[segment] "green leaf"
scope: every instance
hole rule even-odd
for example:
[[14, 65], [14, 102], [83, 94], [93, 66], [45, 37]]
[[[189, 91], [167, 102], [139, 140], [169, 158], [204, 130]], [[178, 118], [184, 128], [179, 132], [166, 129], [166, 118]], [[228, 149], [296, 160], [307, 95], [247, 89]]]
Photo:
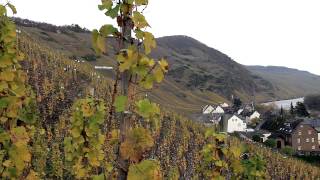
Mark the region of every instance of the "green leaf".
[[162, 177], [160, 169], [160, 164], [158, 161], [154, 160], [145, 160], [137, 164], [132, 164], [129, 168], [128, 176], [128, 180], [158, 180], [162, 179]]
[[113, 4], [112, 0], [102, 0], [102, 4], [100, 5], [98, 5], [99, 10], [103, 10], [107, 9], [107, 10], [111, 9]]
[[118, 5], [113, 8], [107, 11], [105, 14], [106, 15], [112, 18], [113, 19], [117, 17], [118, 15], [118, 13], [120, 9], [120, 5]]
[[113, 34], [119, 31], [114, 27], [112, 26], [114, 25], [108, 25], [110, 24], [106, 25], [105, 25], [101, 27], [99, 31], [102, 36], [104, 37], [108, 37], [108, 36]]
[[135, 12], [134, 10], [132, 19], [136, 27], [140, 29], [144, 28], [148, 26], [149, 26], [149, 25], [144, 16], [140, 13], [136, 11]]
[[135, 4], [139, 6], [142, 5], [148, 5], [148, 0], [135, 0]]
[[142, 99], [144, 100], [141, 100], [137, 102], [136, 103], [137, 113], [141, 116], [145, 118], [149, 118], [155, 115], [161, 114], [160, 113], [160, 109], [158, 105], [154, 103], [151, 103], [150, 100], [146, 99]]
[[93, 180], [104, 180], [104, 174], [100, 174], [100, 175], [93, 176]]
[[135, 37], [136, 35], [137, 39], [143, 39], [144, 35], [144, 32], [139, 29], [137, 29], [133, 32], [135, 32]]
[[96, 30], [93, 30], [92, 35], [92, 41], [93, 47], [96, 53], [99, 54], [104, 53], [106, 51], [105, 48], [105, 40], [100, 34], [98, 31], [99, 30], [94, 29]]
[[7, 10], [6, 9], [3, 5], [0, 5], [0, 15], [6, 14]]
[[133, 5], [134, 0], [127, 0], [126, 4], [127, 3], [131, 5]]
[[153, 75], [147, 75], [140, 83], [141, 86], [146, 89], [152, 89], [153, 87], [153, 85], [155, 78]]
[[114, 107], [115, 105], [116, 111], [117, 112], [124, 112], [125, 110], [128, 99], [127, 96], [117, 96], [115, 100]]
[[16, 14], [17, 12], [17, 11], [14, 5], [10, 3], [8, 3], [9, 8], [12, 10], [13, 14]]

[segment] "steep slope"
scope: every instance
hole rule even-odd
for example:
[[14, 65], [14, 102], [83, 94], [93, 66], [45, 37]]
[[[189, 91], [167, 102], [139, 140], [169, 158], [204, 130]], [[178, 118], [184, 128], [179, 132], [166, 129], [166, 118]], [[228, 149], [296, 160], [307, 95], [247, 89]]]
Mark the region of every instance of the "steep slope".
[[295, 69], [291, 69], [286, 67], [268, 66], [267, 67], [261, 66], [247, 66], [248, 70], [249, 70], [271, 82], [276, 88], [277, 86], [276, 93], [281, 97], [285, 99], [296, 97], [303, 97], [310, 94], [320, 93], [320, 76], [310, 73], [306, 71], [302, 71]]
[[[245, 101], [252, 101], [254, 96], [256, 101], [264, 101], [272, 99], [282, 98], [277, 92], [278, 87], [257, 75], [254, 75], [243, 66], [233, 61], [230, 57], [191, 38], [183, 36], [172, 36], [157, 39], [158, 43], [158, 47], [152, 55], [155, 57], [161, 57], [166, 56], [170, 62], [170, 68], [169, 75], [164, 83], [149, 95], [152, 99], [166, 107], [187, 115], [199, 113], [202, 106], [206, 104], [212, 104], [224, 102], [228, 102], [232, 96], [237, 96], [241, 98]], [[91, 45], [91, 34], [86, 30], [75, 25], [71, 26], [60, 27], [43, 23], [38, 23], [26, 20], [16, 19], [20, 29], [39, 41], [60, 52], [74, 60], [87, 60], [93, 65], [104, 65], [113, 66], [111, 59], [114, 52], [113, 47], [116, 47], [116, 43], [109, 39], [109, 56], [96, 57]], [[105, 72], [101, 72], [110, 78], [114, 73], [104, 71]]]
[[273, 93], [274, 88], [271, 83], [258, 76], [253, 75], [243, 66], [234, 61], [226, 55], [214, 49], [209, 47], [194, 39], [184, 36], [173, 36], [169, 37], [158, 38], [158, 50], [156, 51], [155, 56], [167, 56], [171, 64], [171, 69], [169, 75], [170, 78], [184, 87], [195, 90], [214, 92], [228, 99], [231, 99], [232, 95], [241, 97], [244, 100], [252, 100], [254, 94], [258, 100], [261, 99], [272, 98], [276, 96]]
[[[25, 60], [23, 66], [28, 74], [29, 79], [28, 82], [32, 86], [36, 96], [40, 118], [39, 119], [42, 125], [46, 129], [45, 133], [41, 138], [40, 144], [33, 152], [33, 158], [32, 168], [45, 179], [75, 179], [70, 175], [71, 170], [65, 160], [64, 143], [70, 124], [70, 108], [76, 99], [84, 97], [93, 87], [95, 90], [95, 97], [104, 99], [108, 109], [110, 106], [109, 80], [97, 74], [91, 66], [87, 63], [81, 63], [75, 62], [58, 53], [45, 45], [22, 33], [19, 37], [18, 49], [25, 54]], [[154, 145], [150, 150], [144, 154], [144, 159], [160, 160], [160, 167], [165, 179], [175, 179], [179, 177], [182, 179], [208, 179], [203, 177], [208, 171], [212, 171], [212, 165], [206, 166], [202, 166], [207, 158], [203, 156], [204, 150], [208, 149], [206, 145], [216, 141], [211, 141], [205, 137], [209, 134], [206, 127], [202, 124], [184, 119], [182, 117], [162, 109], [162, 114], [160, 117], [159, 131], [153, 129], [152, 134]], [[240, 150], [240, 147], [245, 147], [246, 153], [253, 157], [257, 154], [262, 157], [261, 161], [267, 162], [265, 171], [266, 179], [275, 179], [280, 175], [284, 177], [295, 177], [299, 179], [305, 179], [308, 177], [319, 177], [319, 167], [313, 166], [289, 157], [285, 158], [279, 153], [273, 152], [267, 148], [262, 148], [260, 145], [242, 142], [237, 139], [230, 136], [226, 144], [225, 149]], [[112, 171], [106, 171], [106, 176], [111, 174], [119, 168], [116, 161], [118, 155], [116, 139], [110, 131], [119, 129], [119, 124], [117, 119], [110, 119], [106, 117], [107, 140], [105, 142], [104, 152], [107, 156], [103, 160]], [[132, 118], [133, 124], [141, 124], [145, 127], [153, 127], [148, 121], [143, 121], [139, 118]], [[221, 175], [228, 177], [234, 176], [234, 172], [231, 168], [227, 171], [221, 171]], [[228, 167], [232, 167], [229, 162], [238, 162], [237, 167], [244, 167], [240, 159], [235, 161], [228, 161]], [[216, 143], [213, 143], [210, 147], [217, 148]], [[240, 179], [244, 179], [241, 174], [237, 171]], [[221, 139], [218, 144], [221, 145]], [[231, 159], [230, 155], [227, 160]]]

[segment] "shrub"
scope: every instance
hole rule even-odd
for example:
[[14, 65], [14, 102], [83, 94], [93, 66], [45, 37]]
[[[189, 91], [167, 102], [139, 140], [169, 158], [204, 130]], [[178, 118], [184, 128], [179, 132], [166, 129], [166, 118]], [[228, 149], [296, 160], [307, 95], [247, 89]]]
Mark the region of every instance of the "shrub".
[[271, 148], [275, 148], [276, 146], [276, 140], [274, 139], [269, 139], [263, 143], [265, 144], [265, 145]]
[[261, 142], [261, 137], [257, 134], [256, 134], [252, 136], [252, 140], [256, 142]]
[[292, 156], [294, 153], [294, 149], [293, 148], [289, 146], [285, 146], [281, 151], [283, 153], [287, 155]]

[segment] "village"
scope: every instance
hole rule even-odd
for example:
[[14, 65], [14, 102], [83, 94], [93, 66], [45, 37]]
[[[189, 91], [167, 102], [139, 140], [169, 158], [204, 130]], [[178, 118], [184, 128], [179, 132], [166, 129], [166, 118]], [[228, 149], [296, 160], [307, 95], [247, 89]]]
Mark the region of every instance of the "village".
[[295, 105], [291, 104], [290, 108], [285, 108], [268, 105], [255, 105], [254, 103], [244, 104], [238, 99], [235, 99], [232, 105], [225, 103], [221, 103], [218, 105], [207, 105], [202, 108], [202, 114], [198, 116], [198, 121], [205, 123], [208, 126], [214, 126], [218, 131], [232, 135], [236, 135], [245, 140], [254, 143], [260, 143], [275, 150], [282, 152], [288, 155], [307, 156], [320, 156], [320, 119], [316, 116], [311, 116], [302, 102], [298, 102]]

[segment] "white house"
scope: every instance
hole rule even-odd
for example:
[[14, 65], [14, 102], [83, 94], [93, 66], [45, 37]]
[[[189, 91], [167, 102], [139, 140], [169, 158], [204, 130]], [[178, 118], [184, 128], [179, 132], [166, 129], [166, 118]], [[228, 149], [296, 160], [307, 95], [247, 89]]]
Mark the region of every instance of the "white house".
[[257, 111], [256, 111], [252, 113], [249, 118], [250, 118], [250, 120], [258, 118], [260, 118], [261, 114]]
[[240, 119], [238, 116], [234, 115], [232, 116], [225, 121], [226, 124], [224, 125], [225, 127], [226, 132], [230, 133], [237, 132], [245, 132], [247, 127], [246, 122], [245, 124], [244, 120]]
[[218, 106], [214, 109], [215, 110], [211, 112], [214, 114], [224, 114], [224, 112], [225, 112], [221, 106]]
[[214, 107], [210, 105], [206, 105], [203, 109], [203, 111], [202, 109], [203, 114], [208, 114], [212, 113], [213, 110], [214, 112], [215, 108]]
[[229, 107], [229, 104], [225, 103], [223, 103], [219, 105], [223, 108], [225, 108]]
[[268, 132], [264, 132], [266, 133], [263, 133], [261, 138], [262, 140], [262, 142], [264, 142], [268, 140], [268, 139], [271, 135], [272, 134]]

